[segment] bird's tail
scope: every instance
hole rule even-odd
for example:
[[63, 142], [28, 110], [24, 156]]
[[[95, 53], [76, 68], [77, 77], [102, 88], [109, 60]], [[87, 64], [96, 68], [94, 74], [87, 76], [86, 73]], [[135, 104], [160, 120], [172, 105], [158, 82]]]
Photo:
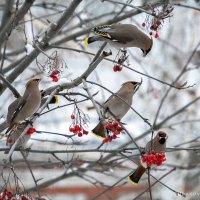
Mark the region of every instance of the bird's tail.
[[96, 41], [100, 41], [104, 39], [102, 37], [97, 35], [98, 36], [87, 37], [84, 42], [85, 42], [86, 47], [87, 45]]
[[58, 104], [58, 96], [56, 95], [54, 96], [53, 96], [49, 103], [50, 104]]
[[139, 166], [138, 167], [129, 177], [128, 176], [129, 181], [135, 185], [137, 185], [140, 179], [146, 170], [146, 168], [145, 168], [141, 165]]
[[103, 140], [105, 137], [105, 131], [106, 131], [104, 126], [103, 123], [99, 122], [96, 127], [92, 130], [92, 133], [98, 137], [102, 138]]

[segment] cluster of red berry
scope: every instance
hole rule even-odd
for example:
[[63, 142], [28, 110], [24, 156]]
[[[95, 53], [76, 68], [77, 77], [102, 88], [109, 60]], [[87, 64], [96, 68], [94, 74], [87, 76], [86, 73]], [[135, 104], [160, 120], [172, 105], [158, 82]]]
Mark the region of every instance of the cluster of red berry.
[[34, 133], [35, 131], [36, 133], [36, 129], [32, 127], [31, 126], [25, 134], [26, 135], [30, 135]]
[[114, 65], [113, 70], [114, 72], [121, 71], [122, 71], [122, 66], [117, 64], [118, 65]]
[[105, 126], [105, 128], [110, 132], [108, 133], [112, 133], [112, 136], [109, 136], [109, 138], [106, 138], [102, 141], [105, 143], [111, 142], [113, 139], [117, 139], [117, 135], [119, 135], [123, 129], [120, 125], [118, 121], [114, 121], [111, 123], [108, 122]]
[[[159, 37], [158, 32], [159, 27], [160, 29], [161, 24], [161, 20], [156, 20], [158, 21], [154, 21], [156, 22], [154, 23], [150, 26], [150, 30], [153, 30], [151, 31], [150, 32], [150, 33], [148, 34], [153, 35], [153, 32], [151, 32], [154, 31], [156, 32], [154, 36], [156, 38], [158, 38]], [[145, 27], [146, 25], [145, 21], [144, 23], [143, 21], [142, 26]]]
[[22, 194], [23, 195], [17, 195], [13, 194], [9, 191], [6, 189], [4, 189], [0, 194], [0, 200], [29, 200], [31, 199], [27, 196]]
[[141, 162], [146, 163], [148, 167], [151, 167], [152, 164], [154, 164], [158, 166], [162, 165], [162, 163], [166, 160], [165, 153], [166, 152], [162, 152], [158, 153], [156, 151], [152, 150], [150, 154], [145, 154], [141, 156]]
[[[82, 137], [83, 135], [87, 135], [88, 133], [88, 131], [84, 129], [84, 128], [77, 124], [70, 126], [69, 131], [73, 133], [78, 135], [78, 137]], [[71, 115], [71, 119], [74, 120], [75, 118], [75, 116], [73, 115]]]
[[53, 79], [51, 80], [54, 82], [58, 82], [59, 78], [58, 80], [59, 71], [57, 70], [55, 70], [48, 76]]

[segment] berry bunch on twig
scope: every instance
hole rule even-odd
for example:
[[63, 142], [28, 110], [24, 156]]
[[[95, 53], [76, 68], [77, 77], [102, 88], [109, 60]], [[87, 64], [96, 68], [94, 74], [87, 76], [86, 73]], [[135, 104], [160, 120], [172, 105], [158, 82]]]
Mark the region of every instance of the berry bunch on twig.
[[105, 143], [111, 142], [113, 140], [117, 139], [119, 134], [123, 132], [123, 128], [121, 126], [118, 121], [115, 121], [111, 120], [113, 121], [109, 121], [105, 124], [105, 128], [108, 134], [108, 138], [106, 138], [102, 141]]
[[87, 129], [86, 131], [88, 118], [82, 111], [82, 109], [81, 111], [75, 103], [75, 105], [74, 110], [70, 117], [72, 121], [72, 123], [69, 128], [69, 131], [74, 134], [77, 134], [78, 137], [82, 137], [83, 135], [87, 135], [88, 133]]
[[154, 35], [155, 38], [159, 38], [159, 36], [158, 32], [162, 27], [163, 23], [164, 25], [164, 20], [173, 16], [172, 12], [174, 8], [171, 4], [166, 4], [168, 5], [165, 5], [161, 8], [151, 8], [152, 12], [152, 16], [148, 15], [147, 16], [145, 20], [142, 24], [142, 26], [146, 28], [148, 30], [150, 30], [149, 34], [152, 35]]

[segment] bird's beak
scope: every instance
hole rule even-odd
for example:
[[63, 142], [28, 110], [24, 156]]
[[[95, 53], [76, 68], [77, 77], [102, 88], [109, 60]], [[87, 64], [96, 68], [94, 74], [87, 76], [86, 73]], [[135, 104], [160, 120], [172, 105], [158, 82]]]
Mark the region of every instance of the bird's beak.
[[141, 85], [142, 83], [142, 78], [140, 82], [134, 82], [135, 84], [134, 94], [135, 94]]
[[149, 49], [145, 50], [141, 49], [141, 50], [143, 53], [143, 57], [145, 57], [151, 50], [153, 45], [153, 41], [151, 37], [151, 44]]
[[140, 50], [143, 52], [143, 56], [144, 58], [147, 54], [147, 52], [142, 49]]

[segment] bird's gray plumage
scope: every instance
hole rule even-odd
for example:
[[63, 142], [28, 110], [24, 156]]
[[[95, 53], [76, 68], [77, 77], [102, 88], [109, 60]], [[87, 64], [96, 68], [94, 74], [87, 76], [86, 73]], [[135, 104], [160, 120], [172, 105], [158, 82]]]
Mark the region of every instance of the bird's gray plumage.
[[[117, 95], [111, 95], [108, 99], [103, 105], [104, 108], [103, 108], [102, 112], [105, 119], [110, 119], [115, 120], [115, 117], [117, 120], [121, 120], [129, 110], [132, 103], [133, 96], [137, 87], [140, 83], [136, 82], [128, 81], [130, 82], [125, 82], [119, 90], [115, 93]], [[102, 122], [99, 122], [95, 128], [91, 131], [96, 135], [101, 137], [105, 137], [104, 133], [106, 131]]]
[[8, 133], [13, 127], [13, 126], [25, 120], [33, 115], [38, 109], [41, 103], [41, 94], [39, 88], [39, 83], [40, 79], [32, 79], [26, 84], [26, 88], [24, 93], [23, 96], [18, 99], [17, 99], [8, 107], [7, 122], [9, 125], [9, 127], [7, 131], [5, 132]]
[[[153, 150], [157, 153], [165, 152], [166, 148], [166, 146], [167, 134], [165, 132], [161, 131], [159, 131], [155, 137], [146, 144], [145, 148], [145, 152], [146, 154], [150, 154], [151, 150]], [[133, 184], [137, 184], [142, 176], [145, 172], [146, 170], [146, 166], [143, 166], [147, 163], [142, 163], [141, 161], [141, 163], [137, 168], [128, 178]]]
[[150, 38], [144, 33], [135, 26], [131, 24], [114, 24], [112, 25], [95, 27], [93, 30], [96, 35], [97, 36], [89, 37], [87, 41], [88, 44], [97, 41], [105, 41], [109, 43], [113, 46], [117, 48], [121, 48], [136, 47], [141, 49], [145, 56], [151, 50], [153, 43], [152, 39]]

